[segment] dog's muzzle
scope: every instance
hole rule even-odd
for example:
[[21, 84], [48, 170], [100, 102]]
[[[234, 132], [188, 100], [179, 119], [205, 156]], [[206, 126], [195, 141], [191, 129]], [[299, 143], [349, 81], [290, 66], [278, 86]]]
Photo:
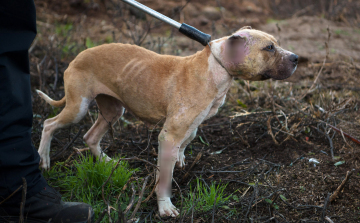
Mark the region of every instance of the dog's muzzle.
[[264, 70], [260, 75], [260, 80], [264, 80], [272, 78], [276, 80], [282, 80], [290, 77], [295, 71], [297, 67], [299, 59], [298, 55], [292, 53], [283, 61], [277, 65], [277, 67], [270, 69]]

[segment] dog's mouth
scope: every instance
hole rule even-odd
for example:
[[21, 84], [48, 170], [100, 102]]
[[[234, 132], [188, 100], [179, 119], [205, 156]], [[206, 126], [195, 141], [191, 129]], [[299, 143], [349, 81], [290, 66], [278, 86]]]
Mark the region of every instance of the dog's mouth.
[[265, 72], [260, 74], [261, 80], [267, 80], [271, 78], [270, 73], [269, 71]]
[[265, 71], [260, 74], [261, 80], [267, 80], [271, 78], [275, 80], [283, 80], [289, 78], [295, 71], [297, 67], [297, 65], [293, 65], [295, 66], [281, 66], [276, 70], [272, 70], [270, 69]]

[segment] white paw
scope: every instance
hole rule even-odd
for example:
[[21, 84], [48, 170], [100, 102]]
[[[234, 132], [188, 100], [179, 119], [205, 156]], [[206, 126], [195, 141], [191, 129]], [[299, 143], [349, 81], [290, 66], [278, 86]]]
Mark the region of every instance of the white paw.
[[104, 153], [103, 152], [100, 156], [100, 161], [106, 160], [104, 161], [107, 162], [112, 161], [113, 160]]
[[40, 157], [40, 161], [39, 165], [42, 169], [49, 170], [50, 168], [50, 158], [49, 154], [45, 154], [39, 153]]
[[169, 197], [161, 197], [163, 198], [158, 198], [158, 204], [159, 212], [161, 217], [166, 217], [168, 216], [175, 217], [179, 215], [179, 213], [175, 206], [171, 203], [171, 201]]
[[179, 153], [179, 157], [176, 163], [176, 166], [179, 168], [184, 168], [185, 166], [185, 157], [184, 153]]

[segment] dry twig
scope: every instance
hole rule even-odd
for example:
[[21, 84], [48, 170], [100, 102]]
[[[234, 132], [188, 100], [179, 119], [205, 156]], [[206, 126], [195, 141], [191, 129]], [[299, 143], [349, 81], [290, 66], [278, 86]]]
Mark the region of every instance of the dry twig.
[[326, 215], [326, 211], [328, 207], [330, 202], [329, 203], [330, 195], [332, 194], [328, 193], [327, 198], [326, 198], [324, 203], [324, 207], [322, 211], [321, 220], [321, 222], [323, 222]]
[[272, 117], [269, 117], [267, 121], [268, 134], [272, 137], [273, 140], [276, 145], [280, 145], [279, 144], [276, 139], [272, 131], [271, 125], [271, 121]]
[[50, 159], [54, 161], [58, 159], [60, 155], [72, 145], [79, 136], [81, 134], [82, 130], [84, 127], [85, 126], [80, 126], [80, 127], [77, 134], [74, 137], [65, 147], [51, 157], [52, 158]]
[[[149, 199], [150, 201], [150, 199], [152, 196], [159, 182], [160, 181], [157, 181], [154, 186], [152, 190], [146, 199], [143, 201], [141, 202], [143, 203], [147, 202]], [[152, 184], [151, 182], [150, 186]]]
[[135, 194], [136, 191], [135, 190], [133, 182], [131, 185], [132, 192], [132, 196], [129, 204], [125, 210], [124, 213], [125, 214], [131, 209], [134, 204]]
[[330, 197], [330, 202], [334, 201], [339, 195], [339, 194], [346, 184], [350, 178], [352, 174], [355, 170], [354, 169], [350, 171], [347, 171], [345, 179], [344, 179], [340, 185]]
[[103, 183], [102, 188], [102, 196], [104, 203], [108, 205], [109, 204], [108, 201], [106, 201], [104, 193], [104, 188], [106, 184], [107, 184], [116, 168], [117, 168], [121, 160], [122, 159], [119, 159], [116, 164], [114, 168], [113, 167], [112, 171], [106, 181]]
[[22, 185], [20, 185], [15, 191], [6, 198], [0, 202], [0, 206], [1, 205], [9, 199], [17, 192], [24, 186]]
[[345, 136], [350, 139], [354, 142], [360, 145], [360, 140], [359, 140], [352, 136], [333, 126], [329, 124], [327, 124], [328, 126], [337, 132], [344, 135]]
[[24, 223], [24, 211], [26, 199], [27, 187], [27, 183], [25, 178], [23, 176], [22, 178], [23, 184], [22, 189], [23, 187], [22, 194], [22, 200], [20, 204], [20, 216], [19, 223]]
[[181, 180], [182, 183], [188, 176], [190, 171], [200, 159], [202, 156], [202, 152], [200, 151], [195, 159], [188, 170], [185, 174]]
[[141, 202], [146, 186], [148, 180], [150, 176], [147, 176], [144, 181], [142, 188], [142, 189], [139, 196], [137, 205], [136, 205], [134, 210], [130, 217], [130, 219], [134, 218], [134, 217], [138, 210], [142, 202]]

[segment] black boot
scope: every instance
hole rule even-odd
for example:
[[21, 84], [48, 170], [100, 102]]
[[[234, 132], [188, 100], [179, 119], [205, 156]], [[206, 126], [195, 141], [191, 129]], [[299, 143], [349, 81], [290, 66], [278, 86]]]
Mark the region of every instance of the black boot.
[[[93, 210], [91, 206], [87, 204], [78, 202], [65, 202], [61, 201], [61, 196], [56, 190], [49, 186], [47, 186], [37, 194], [31, 197], [26, 199], [24, 211], [24, 222], [31, 223], [40, 223], [44, 222], [59, 223], [82, 223], [93, 222], [94, 214]], [[17, 200], [9, 198], [9, 200], [0, 205], [0, 223], [15, 223], [19, 222], [20, 214], [20, 201], [18, 198]]]

